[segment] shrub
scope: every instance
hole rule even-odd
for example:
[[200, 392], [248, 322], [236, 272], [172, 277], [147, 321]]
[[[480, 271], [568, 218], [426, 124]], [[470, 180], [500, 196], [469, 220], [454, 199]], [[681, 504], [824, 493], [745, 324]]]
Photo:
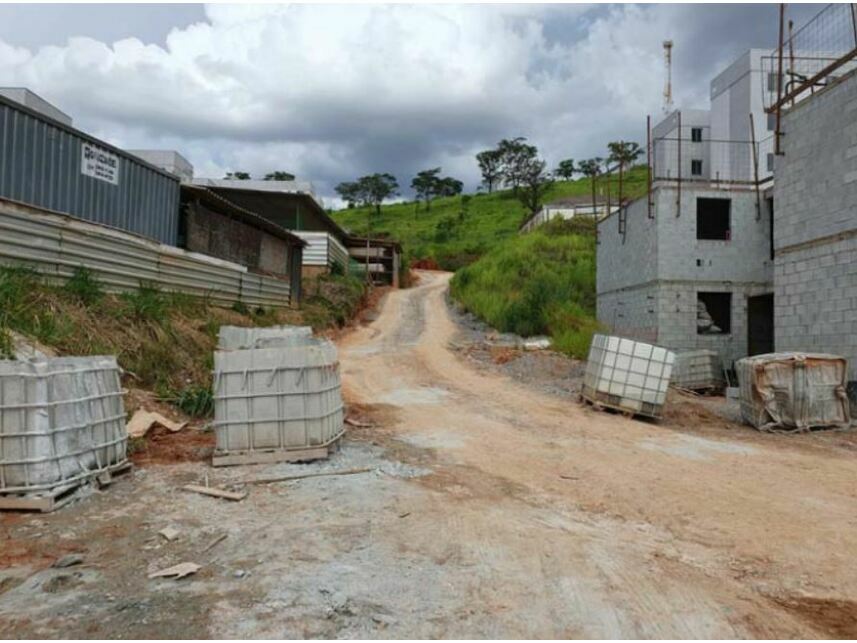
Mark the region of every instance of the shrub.
[[152, 321], [163, 323], [167, 321], [168, 315], [168, 304], [167, 299], [155, 285], [142, 284], [138, 291], [122, 293], [121, 298], [124, 303], [129, 307], [131, 315], [140, 320]]
[[198, 386], [188, 386], [166, 400], [172, 403], [188, 415], [194, 417], [207, 417], [213, 414], [214, 404], [212, 389], [210, 387]]
[[91, 270], [83, 266], [77, 266], [73, 273], [65, 285], [66, 291], [85, 305], [92, 305], [101, 299], [103, 295], [102, 286]]

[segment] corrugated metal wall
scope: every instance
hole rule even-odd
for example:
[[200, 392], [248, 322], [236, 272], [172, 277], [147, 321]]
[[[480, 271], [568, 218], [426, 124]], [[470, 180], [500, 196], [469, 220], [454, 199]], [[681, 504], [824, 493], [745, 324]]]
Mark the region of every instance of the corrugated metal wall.
[[[0, 96], [0, 196], [56, 211], [142, 235], [170, 245], [177, 244], [179, 205], [179, 179], [145, 163], [135, 157], [83, 133], [39, 114]], [[92, 145], [118, 158], [118, 184], [83, 174], [82, 155], [84, 144]]]
[[286, 307], [290, 305], [290, 281], [247, 272], [244, 266], [179, 249], [105, 227], [41, 211], [31, 207], [0, 200], [0, 263], [7, 265], [25, 265], [43, 274], [61, 279], [70, 277], [78, 265], [91, 269], [107, 291], [118, 292], [137, 289], [142, 284], [151, 284], [167, 291], [176, 291], [207, 298], [214, 304], [227, 306], [239, 301], [251, 306]]
[[331, 266], [337, 262], [344, 269], [348, 267], [349, 259], [348, 250], [331, 234], [324, 232], [294, 231], [290, 231], [308, 244], [303, 250], [303, 265], [312, 266]]

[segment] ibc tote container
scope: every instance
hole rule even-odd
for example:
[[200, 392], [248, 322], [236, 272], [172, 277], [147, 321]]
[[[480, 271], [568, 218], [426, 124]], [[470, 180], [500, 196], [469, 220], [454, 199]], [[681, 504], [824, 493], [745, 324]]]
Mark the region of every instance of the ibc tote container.
[[736, 362], [736, 371], [739, 381], [741, 416], [747, 423], [761, 430], [795, 432], [824, 427], [848, 428], [851, 423], [849, 402], [846, 391], [848, 367], [844, 357], [826, 354], [785, 352], [759, 355], [744, 358]]
[[342, 401], [339, 368], [336, 348], [331, 342], [307, 337], [268, 337], [255, 341], [256, 348], [220, 351], [215, 352], [214, 390], [216, 447], [213, 462], [213, 466], [289, 461], [304, 461], [327, 457], [336, 446], [343, 433], [344, 409]]
[[624, 412], [656, 418], [660, 417], [668, 388], [675, 356], [671, 351], [657, 346], [624, 338], [595, 334], [592, 341], [581, 393], [584, 398], [593, 404], [606, 406]]
[[0, 495], [0, 505], [14, 509], [13, 495], [52, 497], [63, 491], [76, 487], [87, 480], [125, 465], [127, 440], [124, 409], [118, 366], [114, 357], [37, 358], [30, 361], [0, 361]]

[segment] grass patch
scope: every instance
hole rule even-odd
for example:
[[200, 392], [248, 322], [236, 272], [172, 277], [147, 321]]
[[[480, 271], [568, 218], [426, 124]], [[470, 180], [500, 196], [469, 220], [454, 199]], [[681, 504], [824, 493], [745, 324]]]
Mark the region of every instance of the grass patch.
[[126, 374], [126, 385], [153, 390], [190, 415], [205, 416], [211, 413], [213, 355], [220, 325], [263, 326], [279, 324], [311, 325], [317, 330], [343, 324], [354, 314], [366, 293], [364, 282], [354, 277], [331, 275], [305, 280], [304, 292], [316, 295], [299, 309], [249, 309], [243, 306], [230, 309], [211, 306], [206, 299], [168, 292], [149, 286], [118, 295], [106, 293], [91, 273], [79, 270], [63, 285], [54, 285], [27, 268], [0, 267], [0, 357], [13, 358], [12, 331], [34, 340], [63, 356], [115, 355]]
[[506, 240], [473, 264], [458, 271], [451, 282], [451, 293], [464, 307], [498, 330], [526, 336], [544, 334], [552, 336], [555, 349], [579, 358], [585, 357], [593, 334], [598, 328], [595, 318], [595, 240], [593, 222], [553, 222], [549, 226], [526, 235], [516, 236]]
[[[432, 259], [442, 269], [454, 271], [473, 262], [503, 241], [515, 235], [528, 213], [509, 189], [488, 194], [464, 195], [433, 200], [429, 210], [422, 204], [410, 202], [382, 206], [380, 215], [376, 215], [373, 208], [344, 209], [333, 213], [333, 217], [340, 225], [358, 234], [388, 234], [402, 243], [406, 258], [414, 260]], [[554, 184], [545, 198], [546, 202], [574, 196], [590, 197], [591, 184], [588, 178], [572, 181], [561, 181]], [[647, 171], [645, 167], [630, 169], [625, 179], [623, 193], [630, 198], [642, 197], [647, 187]], [[609, 188], [613, 198], [618, 198], [618, 184], [614, 177]]]

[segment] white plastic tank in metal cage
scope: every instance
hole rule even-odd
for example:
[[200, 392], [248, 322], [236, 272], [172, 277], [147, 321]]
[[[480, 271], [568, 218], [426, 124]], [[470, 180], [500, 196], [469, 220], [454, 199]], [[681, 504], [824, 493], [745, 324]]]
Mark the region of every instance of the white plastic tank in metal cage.
[[665, 401], [675, 357], [674, 353], [664, 348], [625, 338], [597, 334], [593, 337], [581, 392], [582, 396], [591, 403], [638, 415], [660, 418]]
[[221, 351], [215, 353], [214, 389], [216, 446], [213, 462], [214, 466], [287, 461], [304, 461], [327, 457], [336, 446], [343, 433], [344, 410], [341, 393], [341, 384], [336, 347], [329, 341], [305, 337], [298, 344], [288, 337], [272, 337], [254, 342], [258, 348]]
[[740, 389], [740, 402], [742, 417], [747, 423], [761, 430], [795, 432], [825, 427], [848, 428], [851, 421], [849, 403], [846, 390], [848, 368], [846, 359], [840, 356], [814, 353], [783, 352], [752, 356], [736, 361], [736, 368]]
[[255, 347], [258, 341], [264, 339], [291, 337], [300, 338], [312, 338], [312, 329], [308, 326], [300, 326], [280, 325], [282, 326], [259, 327], [221, 326], [219, 330], [218, 345], [218, 350], [226, 350], [247, 349]]
[[7, 508], [43, 508], [28, 503], [39, 498], [50, 500], [90, 479], [126, 466], [127, 440], [124, 409], [118, 364], [113, 356], [90, 357], [39, 358], [27, 361], [0, 361], [0, 506]]

